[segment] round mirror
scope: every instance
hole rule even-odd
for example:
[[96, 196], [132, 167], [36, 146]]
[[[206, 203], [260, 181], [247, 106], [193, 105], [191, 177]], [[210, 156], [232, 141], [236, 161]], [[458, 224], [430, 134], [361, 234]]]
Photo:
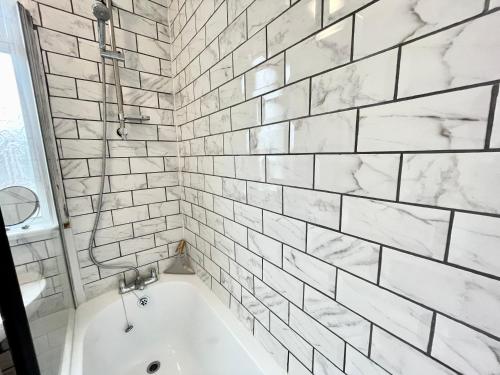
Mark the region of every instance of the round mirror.
[[0, 190], [0, 205], [5, 225], [6, 226], [13, 226], [24, 222], [36, 214], [39, 208], [39, 201], [37, 195], [31, 189], [20, 186], [12, 186]]

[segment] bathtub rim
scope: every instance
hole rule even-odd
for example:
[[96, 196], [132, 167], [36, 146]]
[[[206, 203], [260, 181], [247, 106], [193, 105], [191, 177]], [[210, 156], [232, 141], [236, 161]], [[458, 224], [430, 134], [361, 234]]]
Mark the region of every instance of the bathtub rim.
[[[251, 333], [246, 330], [243, 325], [226, 306], [217, 297], [199, 277], [195, 275], [168, 275], [162, 274], [158, 282], [149, 286], [148, 289], [153, 290], [166, 283], [179, 282], [191, 285], [227, 329], [231, 335], [235, 338], [249, 357], [262, 372], [263, 374], [272, 375], [285, 375], [286, 371], [277, 364], [271, 354], [267, 352], [264, 348]], [[83, 371], [83, 347], [85, 335], [89, 326], [97, 314], [114, 302], [119, 302], [121, 297], [115, 289], [84, 303], [77, 308], [74, 317], [74, 326], [72, 331], [72, 335], [70, 375], [82, 375]]]

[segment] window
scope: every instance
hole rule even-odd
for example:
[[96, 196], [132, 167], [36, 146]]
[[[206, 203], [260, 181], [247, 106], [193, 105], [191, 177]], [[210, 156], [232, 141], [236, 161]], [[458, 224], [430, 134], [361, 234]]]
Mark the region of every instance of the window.
[[[56, 222], [45, 156], [31, 80], [16, 4], [14, 0], [2, 1], [0, 3], [0, 172], [0, 189], [10, 186], [23, 186], [31, 189], [36, 193], [40, 201], [40, 209], [36, 217], [29, 221], [29, 229], [39, 229], [54, 226]], [[9, 234], [19, 232], [22, 228], [10, 228]]]

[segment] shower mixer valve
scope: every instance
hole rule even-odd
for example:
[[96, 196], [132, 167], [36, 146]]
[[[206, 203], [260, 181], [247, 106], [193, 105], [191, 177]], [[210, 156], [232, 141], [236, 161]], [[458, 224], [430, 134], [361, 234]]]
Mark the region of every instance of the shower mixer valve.
[[131, 283], [127, 284], [125, 278], [121, 279], [119, 283], [119, 293], [122, 294], [137, 290], [144, 290], [146, 286], [158, 281], [158, 276], [155, 268], [150, 270], [150, 277], [146, 278], [142, 278], [139, 274]]

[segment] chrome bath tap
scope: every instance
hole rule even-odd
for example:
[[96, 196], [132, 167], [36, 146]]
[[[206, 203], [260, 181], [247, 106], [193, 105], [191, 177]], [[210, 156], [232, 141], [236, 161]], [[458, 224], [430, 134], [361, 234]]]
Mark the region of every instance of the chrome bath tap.
[[154, 268], [149, 271], [151, 272], [150, 277], [146, 278], [142, 278], [139, 274], [131, 283], [127, 284], [125, 278], [121, 279], [119, 283], [119, 293], [124, 294], [136, 290], [144, 290], [146, 286], [158, 281], [158, 276], [156, 270]]

